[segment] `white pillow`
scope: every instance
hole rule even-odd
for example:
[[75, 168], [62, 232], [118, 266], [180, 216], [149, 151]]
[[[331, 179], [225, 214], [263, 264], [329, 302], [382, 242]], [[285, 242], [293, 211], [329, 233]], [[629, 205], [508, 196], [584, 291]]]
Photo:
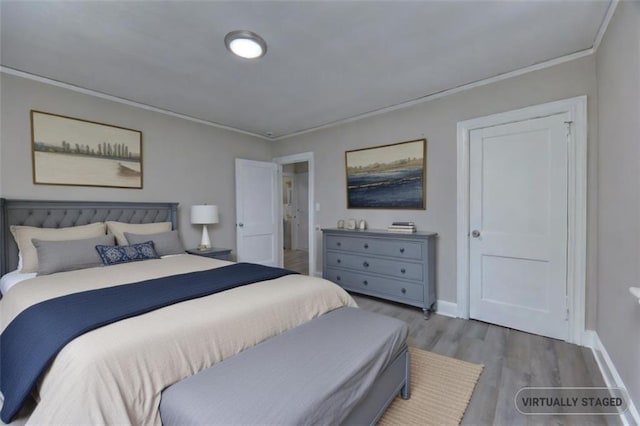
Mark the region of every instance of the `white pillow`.
[[31, 240], [36, 239], [47, 241], [56, 241], [75, 240], [91, 238], [101, 236], [106, 234], [106, 225], [101, 222], [84, 225], [62, 228], [42, 228], [27, 226], [22, 226], [12, 225], [10, 228], [22, 257], [22, 267], [18, 269], [22, 272], [37, 272], [38, 268], [38, 261], [36, 249]]
[[129, 245], [124, 234], [126, 232], [133, 234], [153, 234], [171, 231], [172, 230], [172, 226], [171, 222], [165, 222], [141, 224], [134, 224], [111, 221], [106, 221], [108, 232], [115, 236], [118, 245]]

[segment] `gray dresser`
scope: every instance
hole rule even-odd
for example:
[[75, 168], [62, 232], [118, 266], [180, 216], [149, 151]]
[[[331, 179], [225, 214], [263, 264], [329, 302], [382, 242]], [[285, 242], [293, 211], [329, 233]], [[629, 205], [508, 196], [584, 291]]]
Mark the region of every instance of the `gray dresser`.
[[435, 291], [435, 245], [437, 234], [425, 232], [407, 233], [394, 233], [383, 230], [365, 230], [323, 229], [323, 277], [341, 286], [346, 290], [395, 301], [422, 308], [426, 318], [436, 300]]

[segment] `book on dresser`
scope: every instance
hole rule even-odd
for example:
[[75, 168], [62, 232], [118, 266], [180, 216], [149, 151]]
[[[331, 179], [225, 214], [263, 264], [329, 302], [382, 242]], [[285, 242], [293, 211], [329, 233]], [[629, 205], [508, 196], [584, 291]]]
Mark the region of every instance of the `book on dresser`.
[[428, 319], [428, 314], [436, 300], [435, 289], [435, 245], [438, 234], [430, 232], [409, 232], [405, 231], [391, 232], [387, 230], [350, 230], [332, 228], [323, 230], [323, 277], [339, 285], [348, 291], [359, 293], [420, 307]]
[[392, 225], [387, 228], [387, 231], [394, 232], [396, 232], [415, 233], [417, 231], [414, 227], [394, 226]]
[[416, 227], [414, 222], [393, 222], [392, 224], [388, 226], [387, 230], [391, 232], [399, 232], [412, 233], [417, 232]]
[[393, 221], [391, 226], [399, 226], [410, 227], [414, 227], [415, 229], [415, 222], [405, 222], [395, 221], [394, 223]]

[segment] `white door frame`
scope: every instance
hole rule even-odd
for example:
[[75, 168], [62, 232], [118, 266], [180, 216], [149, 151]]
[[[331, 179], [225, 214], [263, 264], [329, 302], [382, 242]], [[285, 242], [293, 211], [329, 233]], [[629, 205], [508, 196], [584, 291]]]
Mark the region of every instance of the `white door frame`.
[[469, 146], [470, 134], [472, 130], [563, 113], [567, 113], [571, 122], [568, 152], [568, 224], [567, 247], [567, 300], [569, 328], [568, 342], [584, 345], [588, 343], [588, 337], [585, 331], [586, 254], [587, 167], [587, 96], [577, 97], [478, 118], [458, 122], [457, 127], [457, 295], [458, 317], [469, 319], [470, 282], [469, 261], [469, 166]]
[[[309, 257], [308, 261], [309, 269], [309, 275], [316, 275], [316, 248], [315, 215], [315, 179], [314, 152], [306, 152], [304, 153], [296, 154], [273, 158], [273, 162], [280, 165], [279, 174], [282, 175], [282, 165], [303, 162], [308, 162], [308, 251]], [[278, 203], [280, 211], [280, 217], [283, 217], [282, 206], [282, 184], [279, 187], [279, 199]], [[278, 247], [283, 248], [283, 239], [282, 224], [279, 224], [280, 230], [278, 233], [279, 243]], [[281, 267], [283, 264], [283, 251], [282, 248], [279, 253]]]

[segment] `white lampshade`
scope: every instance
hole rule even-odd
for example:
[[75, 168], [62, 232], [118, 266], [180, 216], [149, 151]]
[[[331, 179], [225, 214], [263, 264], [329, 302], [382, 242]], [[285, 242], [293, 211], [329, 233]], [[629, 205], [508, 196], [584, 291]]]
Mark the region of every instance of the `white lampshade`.
[[218, 206], [213, 205], [195, 205], [191, 207], [191, 224], [215, 224], [219, 222]]

